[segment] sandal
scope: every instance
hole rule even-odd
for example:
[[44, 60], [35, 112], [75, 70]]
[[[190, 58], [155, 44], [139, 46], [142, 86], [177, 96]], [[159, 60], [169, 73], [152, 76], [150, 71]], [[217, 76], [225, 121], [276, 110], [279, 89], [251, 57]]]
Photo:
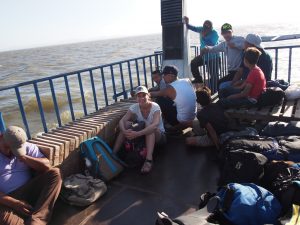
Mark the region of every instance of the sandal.
[[143, 174], [148, 174], [152, 169], [153, 165], [153, 161], [148, 159], [146, 159], [142, 167], [141, 172]]

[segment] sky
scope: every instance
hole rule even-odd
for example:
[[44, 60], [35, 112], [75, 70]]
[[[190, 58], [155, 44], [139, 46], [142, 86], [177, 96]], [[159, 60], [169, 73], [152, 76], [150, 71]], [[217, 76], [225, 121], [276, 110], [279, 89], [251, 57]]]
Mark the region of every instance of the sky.
[[[94, 40], [141, 35], [152, 34], [161, 32], [160, 18], [160, 0], [51, 0], [0, 0], [0, 51], [12, 50], [35, 47], [80, 42]], [[201, 25], [205, 19], [209, 19], [213, 21], [216, 26], [220, 26], [223, 22], [228, 22], [236, 25], [280, 23], [296, 23], [298, 12], [298, 8], [297, 0], [274, 1], [262, 0], [241, 1], [233, 0], [216, 0], [212, 1], [190, 0], [185, 0], [187, 5], [187, 14], [190, 18], [190, 23], [197, 25]]]

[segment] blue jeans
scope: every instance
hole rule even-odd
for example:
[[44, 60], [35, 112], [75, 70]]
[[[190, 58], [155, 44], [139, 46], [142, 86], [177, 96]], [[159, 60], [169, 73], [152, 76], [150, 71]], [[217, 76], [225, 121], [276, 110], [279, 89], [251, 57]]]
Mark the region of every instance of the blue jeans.
[[241, 98], [231, 99], [223, 98], [218, 101], [218, 105], [219, 103], [223, 108], [227, 109], [228, 108], [248, 107], [255, 105], [256, 101], [254, 99], [246, 98]]
[[224, 81], [226, 82], [222, 82], [219, 86], [219, 92], [222, 88], [223, 89], [227, 88], [231, 86], [231, 82], [233, 81]]
[[223, 89], [220, 89], [218, 95], [219, 95], [219, 99], [222, 99], [227, 97], [231, 95], [240, 93], [243, 90], [235, 88], [231, 86], [228, 87]]

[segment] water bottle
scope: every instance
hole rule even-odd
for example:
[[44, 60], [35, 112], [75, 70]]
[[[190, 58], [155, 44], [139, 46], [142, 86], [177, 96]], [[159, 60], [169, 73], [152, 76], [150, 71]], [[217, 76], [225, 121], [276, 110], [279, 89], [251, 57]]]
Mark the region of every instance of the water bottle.
[[89, 169], [92, 167], [92, 164], [90, 160], [86, 157], [84, 159], [86, 167]]

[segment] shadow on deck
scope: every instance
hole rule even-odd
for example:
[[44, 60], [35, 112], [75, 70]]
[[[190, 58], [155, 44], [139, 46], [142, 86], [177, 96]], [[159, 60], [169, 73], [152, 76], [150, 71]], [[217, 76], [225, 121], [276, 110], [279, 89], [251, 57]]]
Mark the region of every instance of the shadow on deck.
[[57, 201], [52, 219], [51, 225], [59, 225], [63, 224], [72, 225], [78, 224], [95, 225], [154, 225], [157, 211], [164, 211], [171, 217], [177, 217], [184, 214], [195, 211], [199, 202], [199, 197], [203, 192], [216, 190], [216, 185], [219, 174], [217, 164], [213, 161], [216, 156], [214, 149], [200, 150], [186, 147], [184, 143], [184, 139], [176, 138], [168, 138], [168, 145], [161, 149], [155, 159], [153, 170], [150, 175], [140, 175], [139, 170], [135, 169], [126, 170], [117, 178], [109, 183], [107, 193], [94, 204], [86, 208], [73, 207], [66, 204], [60, 200]]

